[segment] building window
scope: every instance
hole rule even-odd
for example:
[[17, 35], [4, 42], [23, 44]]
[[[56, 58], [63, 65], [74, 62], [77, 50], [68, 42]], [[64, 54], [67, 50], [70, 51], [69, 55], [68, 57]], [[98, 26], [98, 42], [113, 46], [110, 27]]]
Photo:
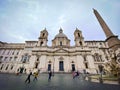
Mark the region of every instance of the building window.
[[0, 63], [2, 61], [3, 57], [4, 56], [0, 56]]
[[82, 45], [82, 42], [80, 40], [79, 44]]
[[43, 33], [43, 38], [45, 35], [45, 33]]
[[10, 57], [9, 61], [13, 60], [12, 59], [12, 57]]
[[14, 61], [18, 60], [17, 59], [17, 57], [14, 57]]
[[43, 41], [41, 41], [40, 46], [43, 46]]
[[22, 56], [22, 60], [20, 60], [24, 63], [28, 62], [30, 57], [28, 54], [26, 54]]
[[8, 61], [7, 60], [8, 57], [5, 57], [4, 60], [4, 61]]
[[3, 50], [2, 56], [3, 55], [4, 55], [6, 50]]
[[62, 41], [60, 41], [60, 46], [62, 46]]
[[19, 53], [19, 51], [17, 51], [16, 55], [20, 54]]
[[8, 51], [7, 54], [8, 56], [10, 52], [10, 51], [11, 50], [6, 50]]
[[13, 64], [11, 67], [11, 71], [13, 68]]
[[35, 62], [35, 68], [38, 68], [38, 63], [39, 65], [38, 61], [36, 64]]
[[80, 34], [78, 32], [78, 37], [80, 37]]
[[2, 70], [4, 65], [3, 63], [0, 69]]
[[99, 44], [102, 45], [101, 41]]
[[9, 66], [8, 64], [5, 70], [7, 70]]
[[85, 63], [85, 68], [88, 68], [88, 63]]
[[13, 49], [12, 55], [14, 55], [14, 51]]

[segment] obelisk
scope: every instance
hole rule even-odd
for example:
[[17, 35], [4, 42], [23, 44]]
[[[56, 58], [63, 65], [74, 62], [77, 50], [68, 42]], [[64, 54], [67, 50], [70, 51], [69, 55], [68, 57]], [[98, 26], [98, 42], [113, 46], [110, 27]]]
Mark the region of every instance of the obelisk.
[[118, 36], [115, 36], [109, 28], [103, 19], [97, 11], [98, 10], [93, 9], [94, 13], [102, 28], [106, 36], [106, 40], [108, 43], [109, 48], [113, 50], [118, 50], [116, 49], [120, 48], [120, 39], [119, 41]]

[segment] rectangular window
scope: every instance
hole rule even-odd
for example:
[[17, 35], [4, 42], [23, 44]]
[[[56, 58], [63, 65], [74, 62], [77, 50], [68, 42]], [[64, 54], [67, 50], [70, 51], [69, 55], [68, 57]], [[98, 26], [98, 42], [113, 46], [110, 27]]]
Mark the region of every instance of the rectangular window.
[[8, 57], [5, 57], [4, 60], [4, 61], [8, 61], [7, 60]]
[[5, 50], [3, 50], [2, 55], [6, 54], [5, 53]]
[[13, 49], [12, 55], [14, 55], [14, 51]]
[[20, 54], [19, 53], [19, 51], [17, 51], [16, 55]]
[[88, 68], [88, 63], [85, 63], [85, 67]]
[[11, 50], [7, 50], [7, 55], [9, 55], [10, 51]]
[[14, 57], [14, 61], [18, 60], [17, 59], [17, 57]]
[[9, 61], [12, 61], [12, 57], [10, 57]]
[[3, 63], [0, 69], [2, 70], [4, 65]]
[[3, 56], [0, 56], [0, 61], [2, 61]]
[[11, 71], [13, 68], [13, 66], [11, 66]]
[[62, 41], [60, 41], [60, 46], [62, 46]]
[[5, 70], [7, 70], [9, 66], [8, 64]]

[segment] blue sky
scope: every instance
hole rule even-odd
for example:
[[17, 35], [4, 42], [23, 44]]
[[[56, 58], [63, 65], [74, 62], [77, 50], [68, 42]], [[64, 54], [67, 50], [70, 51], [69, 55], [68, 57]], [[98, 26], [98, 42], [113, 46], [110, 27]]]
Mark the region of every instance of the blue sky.
[[55, 35], [58, 34], [60, 27], [64, 30], [63, 31], [68, 37], [71, 41], [71, 45], [74, 45], [74, 36], [73, 34], [76, 28], [76, 27], [82, 31], [84, 39], [87, 40], [105, 40], [106, 38], [104, 33], [95, 16], [93, 12], [92, 8], [94, 8], [98, 11], [105, 21], [115, 35], [120, 35], [120, 29], [119, 31], [120, 21], [120, 0], [0, 0], [0, 41], [11, 43], [23, 43], [28, 40], [38, 40], [39, 34], [40, 36], [40, 31], [44, 29], [46, 26], [46, 30], [47, 28], [49, 34], [48, 39], [48, 45], [51, 46], [51, 40], [54, 39]]

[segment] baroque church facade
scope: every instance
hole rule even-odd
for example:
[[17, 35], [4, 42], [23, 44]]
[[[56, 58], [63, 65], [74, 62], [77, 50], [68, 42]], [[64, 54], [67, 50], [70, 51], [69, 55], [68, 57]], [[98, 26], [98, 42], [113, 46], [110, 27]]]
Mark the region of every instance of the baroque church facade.
[[[112, 59], [113, 52], [113, 50], [116, 55], [116, 56], [120, 57], [120, 41], [117, 36], [114, 35], [104, 21], [97, 11], [94, 8], [94, 13], [98, 20], [106, 36], [106, 40], [102, 41], [94, 41], [96, 40], [90, 41], [85, 41], [81, 31], [77, 28], [76, 29], [74, 32], [74, 39], [75, 45], [73, 46], [70, 45], [70, 41], [61, 28], [60, 28], [59, 32], [54, 38], [52, 41], [52, 46], [48, 46], [47, 44], [48, 40], [48, 31], [45, 29], [40, 32], [40, 37], [39, 35], [38, 41], [25, 41], [25, 43], [10, 43], [0, 42], [0, 72], [9, 73], [18, 73], [16, 72], [25, 73], [29, 73], [29, 71], [35, 71], [40, 70], [41, 73], [50, 71], [62, 73], [67, 73], [73, 71], [87, 72], [97, 74], [95, 73], [99, 73], [99, 65], [103, 65], [104, 67], [104, 64]], [[118, 64], [120, 67], [120, 58], [118, 58]]]

